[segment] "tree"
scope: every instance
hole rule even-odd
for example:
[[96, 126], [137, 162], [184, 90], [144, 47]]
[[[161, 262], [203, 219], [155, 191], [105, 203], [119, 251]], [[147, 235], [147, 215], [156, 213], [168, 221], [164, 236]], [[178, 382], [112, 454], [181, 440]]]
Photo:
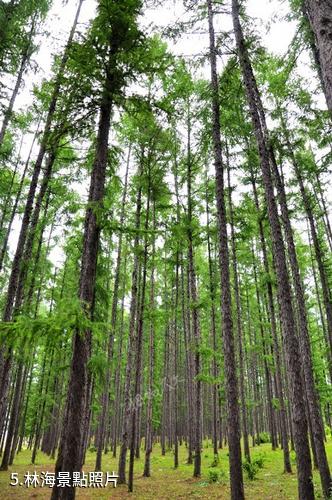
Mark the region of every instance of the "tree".
[[331, 8], [332, 6], [330, 0], [325, 0], [317, 2], [313, 0], [304, 0], [304, 4], [315, 38], [318, 55], [318, 60], [320, 67], [322, 78], [324, 84], [323, 89], [325, 93], [326, 100], [329, 111], [331, 112], [332, 108], [332, 75], [331, 68], [332, 64], [331, 57], [331, 47], [332, 29]]
[[276, 271], [283, 329], [283, 340], [287, 357], [287, 365], [291, 375], [290, 381], [291, 385], [292, 409], [292, 414], [295, 445], [297, 453], [297, 458], [299, 485], [299, 496], [305, 498], [314, 498], [312, 478], [310, 450], [307, 435], [307, 424], [304, 401], [304, 393], [302, 381], [300, 353], [296, 330], [291, 298], [291, 291], [288, 274], [285, 250], [274, 192], [269, 152], [269, 141], [260, 97], [246, 48], [240, 21], [239, 4], [237, 0], [233, 0], [232, 4], [233, 22], [239, 58], [254, 130], [260, 159], [273, 246]]
[[[135, 20], [140, 8], [139, 2], [133, 1], [125, 5], [120, 6], [111, 1], [107, 1], [104, 6], [103, 1], [99, 5], [99, 15], [96, 19], [91, 32], [92, 37], [99, 36], [104, 43], [104, 52], [107, 58], [107, 63], [101, 96], [99, 120], [94, 163], [92, 169], [89, 193], [89, 202], [85, 217], [82, 258], [81, 263], [79, 290], [79, 297], [86, 319], [92, 319], [95, 288], [96, 272], [100, 230], [100, 212], [102, 208], [108, 155], [108, 139], [110, 128], [111, 114], [115, 96], [119, 93], [125, 83], [123, 75], [119, 70], [122, 49], [131, 50], [140, 36], [135, 24]], [[88, 410], [89, 393], [91, 381], [88, 371], [88, 363], [91, 353], [92, 331], [88, 324], [82, 332], [78, 328], [74, 333], [73, 353], [67, 400], [66, 412], [58, 457], [56, 465], [56, 471], [66, 470], [73, 471], [80, 471], [83, 460], [82, 452], [85, 417]], [[56, 485], [53, 489], [52, 498], [75, 498], [74, 486], [64, 492]], [[107, 25], [111, 28], [110, 32], [101, 34], [100, 30]]]
[[209, 17], [210, 61], [213, 123], [212, 133], [214, 153], [216, 180], [216, 192], [219, 238], [219, 253], [221, 277], [222, 301], [223, 335], [224, 361], [225, 366], [228, 413], [228, 439], [230, 451], [230, 470], [231, 492], [232, 499], [244, 499], [240, 441], [240, 423], [238, 403], [238, 392], [235, 357], [233, 326], [232, 321], [228, 242], [224, 186], [224, 167], [222, 155], [220, 132], [220, 111], [218, 93], [218, 82], [216, 62], [216, 52], [213, 19], [212, 1], [208, 0], [207, 4]]

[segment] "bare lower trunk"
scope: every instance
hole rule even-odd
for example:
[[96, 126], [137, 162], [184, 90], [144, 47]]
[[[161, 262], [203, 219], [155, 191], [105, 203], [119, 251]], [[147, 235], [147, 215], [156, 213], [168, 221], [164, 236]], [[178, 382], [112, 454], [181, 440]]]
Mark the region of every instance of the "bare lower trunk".
[[[132, 275], [130, 314], [128, 346], [127, 352], [128, 352], [126, 368], [124, 398], [124, 404], [122, 428], [122, 440], [119, 459], [118, 474], [119, 476], [118, 481], [120, 485], [126, 482], [126, 456], [129, 443], [130, 419], [132, 411], [131, 404], [131, 381], [133, 357], [133, 352], [135, 336], [136, 315], [138, 299], [138, 273], [139, 269], [138, 252], [138, 248], [140, 240], [138, 231], [139, 231], [141, 224], [142, 194], [142, 188], [140, 184], [138, 191], [136, 205], [136, 219], [135, 224], [136, 234], [134, 244], [134, 261]], [[142, 164], [140, 166], [139, 178], [142, 174]]]
[[217, 460], [218, 454], [218, 420], [219, 422], [218, 413], [218, 387], [216, 381], [218, 374], [218, 370], [216, 357], [217, 349], [216, 326], [216, 287], [212, 257], [210, 231], [210, 217], [208, 193], [208, 180], [206, 177], [206, 207], [207, 229], [207, 242], [208, 254], [209, 276], [210, 297], [211, 303], [211, 330], [213, 354], [212, 374], [214, 379], [212, 390], [212, 437], [214, 454], [215, 460]]
[[133, 483], [134, 465], [136, 441], [139, 434], [139, 417], [141, 406], [137, 403], [141, 400], [139, 397], [141, 393], [142, 364], [143, 354], [143, 333], [144, 319], [145, 297], [147, 270], [148, 246], [147, 232], [149, 227], [150, 213], [150, 176], [151, 174], [149, 170], [149, 181], [145, 223], [144, 227], [146, 236], [145, 235], [143, 262], [143, 272], [141, 289], [141, 293], [137, 315], [137, 329], [135, 350], [136, 356], [135, 362], [134, 403], [132, 413], [130, 448], [130, 455], [128, 481], [128, 491], [133, 492]]
[[234, 289], [236, 309], [236, 324], [238, 343], [239, 377], [242, 420], [242, 426], [245, 458], [250, 462], [250, 455], [248, 433], [247, 416], [245, 392], [244, 354], [243, 351], [243, 336], [242, 327], [241, 308], [239, 284], [237, 265], [236, 246], [234, 224], [234, 219], [232, 198], [231, 191], [232, 190], [230, 178], [229, 153], [227, 149], [227, 168], [228, 190], [228, 197], [231, 232], [231, 239], [232, 261], [233, 269]]
[[[270, 277], [267, 281], [268, 316], [270, 320], [276, 371], [276, 390], [279, 401], [280, 409], [280, 424], [281, 442], [283, 451], [284, 465], [284, 472], [291, 473], [291, 467], [288, 442], [287, 429], [287, 415], [283, 391], [282, 377], [281, 366], [282, 368], [276, 320], [272, 285]], [[259, 231], [261, 244], [262, 248], [264, 268], [267, 276], [271, 277], [270, 267], [268, 259], [267, 248], [263, 225], [260, 216], [259, 218]], [[260, 208], [255, 180], [251, 172], [255, 205], [258, 213], [260, 213]]]
[[[104, 445], [106, 430], [109, 405], [109, 393], [111, 377], [111, 371], [110, 367], [113, 357], [114, 338], [116, 329], [117, 320], [119, 287], [120, 281], [120, 276], [122, 253], [122, 232], [120, 232], [118, 243], [118, 249], [115, 274], [113, 290], [113, 297], [111, 315], [111, 329], [108, 341], [107, 353], [108, 363], [105, 385], [102, 397], [102, 409], [100, 423], [100, 428], [99, 437], [97, 445], [96, 465], [95, 466], [96, 471], [101, 471], [102, 453]], [[130, 149], [129, 147], [128, 155], [125, 178], [125, 182], [122, 201], [120, 220], [120, 228], [123, 225], [125, 216], [125, 207], [127, 195], [128, 176], [130, 156]]]
[[194, 366], [195, 388], [194, 441], [195, 450], [194, 463], [194, 477], [200, 477], [201, 473], [201, 407], [202, 403], [201, 398], [201, 381], [199, 378], [201, 361], [200, 360], [200, 327], [198, 309], [197, 307], [198, 297], [196, 281], [196, 275], [194, 259], [193, 238], [193, 233], [192, 226], [193, 222], [192, 215], [192, 175], [191, 138], [190, 110], [188, 108], [188, 140], [187, 179], [188, 201], [188, 256], [190, 297], [191, 301], [193, 338], [195, 347], [194, 360]]

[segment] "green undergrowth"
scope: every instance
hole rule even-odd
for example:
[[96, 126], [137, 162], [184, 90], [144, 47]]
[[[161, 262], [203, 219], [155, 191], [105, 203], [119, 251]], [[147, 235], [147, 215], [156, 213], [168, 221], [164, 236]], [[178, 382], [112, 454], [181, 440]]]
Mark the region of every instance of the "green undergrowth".
[[[179, 447], [179, 467], [175, 470], [173, 464], [173, 451], [168, 451], [165, 456], [161, 455], [160, 447], [156, 444], [151, 459], [151, 478], [142, 477], [144, 462], [144, 450], [141, 454], [141, 458], [135, 462], [135, 472], [134, 493], [128, 494], [126, 485], [121, 485], [114, 489], [110, 487], [103, 489], [95, 488], [83, 489], [77, 489], [77, 499], [130, 499], [149, 500], [198, 498], [203, 499], [230, 499], [228, 463], [228, 452], [227, 448], [220, 450], [217, 462], [213, 453], [213, 448], [205, 442], [202, 452], [202, 474], [200, 478], [192, 478], [193, 466], [186, 463], [187, 454], [185, 446]], [[254, 477], [250, 480], [244, 465], [244, 475], [246, 499], [259, 500], [266, 500], [270, 499], [279, 500], [288, 499], [293, 500], [297, 499], [297, 484], [295, 467], [293, 464], [293, 474], [283, 474], [283, 458], [281, 450], [271, 451], [271, 445], [266, 443], [251, 449], [251, 461], [256, 464]], [[42, 453], [38, 453], [36, 465], [31, 466], [31, 451], [23, 450], [16, 458], [14, 465], [6, 472], [0, 472], [0, 500], [33, 498], [42, 499], [50, 499], [50, 488], [27, 488], [20, 486], [13, 487], [9, 485], [11, 472], [18, 472], [20, 481], [24, 481], [24, 472], [54, 471], [54, 461]], [[112, 458], [111, 454], [103, 455], [103, 471], [117, 471], [117, 459]], [[96, 452], [88, 451], [84, 471], [92, 471], [94, 466]], [[315, 490], [317, 499], [321, 498], [318, 472], [314, 471]], [[332, 467], [332, 439], [328, 439], [327, 450], [330, 464]]]

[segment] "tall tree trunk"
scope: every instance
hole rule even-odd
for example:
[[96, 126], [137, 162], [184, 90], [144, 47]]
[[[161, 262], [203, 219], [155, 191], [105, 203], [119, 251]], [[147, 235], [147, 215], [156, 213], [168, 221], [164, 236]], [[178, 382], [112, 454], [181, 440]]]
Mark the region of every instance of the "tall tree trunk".
[[247, 416], [245, 392], [244, 354], [243, 349], [243, 335], [242, 328], [241, 307], [238, 272], [237, 265], [236, 246], [234, 224], [234, 217], [232, 197], [232, 190], [230, 176], [229, 154], [227, 144], [226, 146], [226, 153], [227, 157], [226, 159], [227, 169], [228, 191], [229, 216], [231, 231], [231, 246], [233, 270], [234, 290], [236, 309], [236, 325], [238, 342], [239, 376], [242, 420], [242, 425], [244, 448], [244, 454], [248, 462], [250, 462], [250, 455], [248, 433]]
[[23, 173], [22, 173], [17, 191], [8, 222], [8, 225], [6, 229], [5, 235], [3, 239], [1, 248], [0, 253], [0, 271], [2, 270], [3, 264], [7, 249], [9, 237], [14, 219], [17, 212], [17, 208], [20, 201], [23, 188], [31, 156], [34, 145], [38, 135], [41, 118], [40, 118], [36, 129], [33, 138], [30, 148], [28, 156], [24, 165]]
[[[30, 392], [33, 376], [33, 370], [34, 366], [32, 361], [30, 366], [28, 380], [27, 384], [26, 397], [24, 404], [24, 408], [23, 412], [21, 416], [21, 421], [19, 433], [19, 440], [17, 450], [18, 453], [22, 450], [23, 442], [25, 435], [26, 417], [29, 405], [30, 398], [31, 392]], [[33, 352], [32, 359], [33, 361], [35, 354], [35, 350]]]
[[179, 363], [179, 334], [178, 317], [179, 295], [179, 272], [180, 258], [179, 247], [176, 251], [175, 274], [175, 289], [174, 312], [174, 381], [174, 427], [174, 469], [178, 468], [179, 464], [179, 405], [178, 400], [179, 396], [178, 385]]
[[196, 281], [196, 275], [194, 259], [193, 240], [193, 224], [192, 207], [193, 203], [192, 196], [192, 173], [191, 136], [191, 120], [189, 107], [188, 103], [188, 131], [187, 160], [187, 169], [188, 223], [188, 255], [189, 277], [189, 284], [192, 314], [192, 319], [193, 339], [195, 348], [194, 359], [194, 366], [195, 388], [194, 443], [195, 448], [194, 465], [194, 477], [200, 477], [201, 473], [201, 418], [202, 396], [202, 384], [199, 377], [201, 360], [200, 359], [200, 327], [198, 309], [198, 297]]
[[233, 328], [229, 264], [229, 257], [225, 200], [224, 185], [224, 170], [220, 132], [220, 106], [218, 90], [218, 84], [215, 40], [213, 20], [212, 0], [207, 0], [209, 23], [210, 53], [212, 102], [213, 126], [212, 130], [216, 179], [216, 190], [218, 221], [219, 245], [219, 253], [221, 276], [222, 302], [222, 324], [224, 359], [226, 386], [228, 434], [231, 492], [232, 500], [244, 500], [244, 494], [240, 436], [240, 418], [238, 402], [238, 384], [237, 379]]
[[[113, 453], [112, 455], [115, 459], [117, 450], [118, 430], [120, 425], [121, 415], [121, 403], [120, 405], [122, 383], [121, 378], [121, 362], [123, 349], [124, 339], [124, 305], [126, 289], [125, 281], [126, 281], [124, 276], [123, 281], [122, 289], [121, 310], [121, 316], [119, 330], [119, 337], [120, 339], [118, 345], [117, 359], [118, 361], [116, 370], [114, 383], [115, 401], [115, 407], [113, 423], [113, 440], [112, 438]], [[125, 254], [123, 266], [123, 269], [126, 269], [127, 263], [127, 250], [125, 247]], [[107, 453], [107, 441], [106, 439], [105, 454]]]
[[[26, 240], [23, 254], [21, 259], [19, 276], [15, 298], [15, 315], [19, 312], [24, 298], [25, 288], [29, 265], [29, 262], [32, 256], [34, 243], [43, 202], [51, 179], [53, 165], [55, 160], [55, 152], [52, 151], [49, 155], [46, 162], [46, 167], [40, 189], [38, 193], [30, 221], [28, 234]], [[48, 202], [46, 199], [46, 207], [48, 206]]]
[[[79, 299], [85, 314], [88, 318], [92, 317], [93, 311], [96, 276], [97, 260], [101, 227], [99, 217], [95, 210], [102, 209], [108, 153], [108, 140], [112, 107], [113, 75], [113, 67], [106, 80], [101, 104], [95, 155], [91, 176], [88, 204], [85, 217], [82, 256], [79, 289]], [[86, 406], [89, 383], [88, 363], [91, 353], [92, 334], [90, 328], [84, 331], [76, 330], [74, 334], [73, 345], [73, 352], [68, 390], [66, 414], [64, 424], [65, 432], [63, 432], [56, 466], [56, 472], [63, 471], [72, 472], [81, 470], [82, 464], [82, 449], [85, 418], [88, 410]], [[75, 498], [75, 487], [61, 488], [56, 485], [52, 491], [52, 500], [61, 499], [69, 500]]]
[[17, 420], [19, 417], [19, 404], [20, 404], [23, 379], [24, 366], [22, 361], [20, 361], [18, 367], [14, 392], [14, 396], [13, 401], [7, 434], [5, 447], [1, 465], [0, 470], [6, 471], [8, 468], [12, 447], [14, 437], [14, 433]]
[[211, 306], [211, 330], [213, 354], [212, 373], [214, 380], [212, 390], [212, 436], [214, 455], [214, 459], [217, 464], [218, 460], [218, 420], [219, 422], [218, 413], [218, 385], [216, 381], [218, 375], [217, 358], [216, 360], [217, 349], [216, 326], [216, 285], [214, 275], [214, 268], [212, 258], [211, 240], [210, 231], [210, 215], [208, 195], [208, 179], [206, 174], [206, 192], [205, 196], [206, 200], [207, 239], [209, 275], [209, 286]]
[[[153, 398], [154, 376], [155, 354], [155, 320], [153, 316], [153, 312], [155, 307], [155, 237], [153, 235], [151, 262], [150, 289], [150, 302], [149, 307], [151, 316], [150, 320], [149, 341], [148, 384], [148, 396], [146, 414], [146, 439], [145, 458], [143, 476], [146, 477], [150, 477], [151, 473], [151, 457], [153, 442]], [[156, 230], [156, 224], [155, 201], [153, 207], [153, 230]]]
[[268, 350], [266, 345], [266, 341], [265, 334], [263, 326], [263, 319], [261, 301], [261, 297], [259, 291], [257, 275], [257, 269], [254, 251], [253, 246], [252, 248], [253, 266], [257, 305], [258, 309], [259, 321], [262, 344], [263, 348], [265, 377], [266, 381], [267, 399], [268, 415], [270, 430], [272, 448], [274, 451], [277, 446], [274, 412], [272, 398], [273, 400], [272, 380], [270, 371], [267, 360]]
[[133, 407], [131, 421], [130, 454], [128, 481], [128, 491], [133, 492], [133, 483], [134, 465], [136, 441], [139, 430], [139, 412], [141, 405], [137, 403], [141, 401], [141, 388], [143, 348], [144, 316], [147, 267], [148, 249], [148, 238], [147, 234], [149, 226], [150, 217], [151, 177], [150, 165], [149, 164], [147, 203], [144, 230], [145, 228], [145, 236], [142, 268], [143, 266], [143, 272], [141, 290], [141, 295], [139, 303], [139, 307], [137, 313], [137, 330], [135, 346], [135, 370]]
[[54, 347], [51, 351], [50, 361], [49, 362], [49, 367], [46, 382], [44, 393], [44, 398], [41, 405], [40, 412], [38, 412], [38, 419], [35, 437], [34, 445], [32, 453], [31, 464], [35, 464], [37, 453], [39, 447], [43, 424], [46, 404], [46, 399], [48, 394], [48, 390], [54, 354]]
[[262, 249], [264, 268], [266, 273], [269, 278], [267, 281], [267, 287], [268, 309], [270, 323], [273, 343], [273, 349], [275, 358], [276, 380], [276, 389], [280, 407], [280, 424], [281, 442], [283, 451], [284, 465], [284, 472], [291, 473], [291, 467], [288, 442], [287, 429], [287, 415], [283, 391], [282, 375], [281, 368], [282, 366], [278, 336], [273, 294], [273, 290], [271, 280], [271, 275], [266, 242], [263, 225], [260, 215], [260, 208], [256, 184], [253, 172], [251, 172], [251, 178], [254, 196], [255, 205], [258, 213], [258, 218], [260, 241]]
[[[179, 366], [179, 324], [178, 317], [179, 297], [180, 281], [179, 277], [180, 259], [180, 244], [177, 240], [176, 246], [175, 279], [175, 292], [174, 315], [174, 375], [175, 379], [174, 396], [174, 469], [178, 468], [179, 464], [179, 402], [178, 400], [179, 396], [178, 386]], [[174, 167], [174, 177], [176, 200], [176, 216], [177, 224], [180, 224], [180, 211], [179, 194], [178, 171], [178, 164], [175, 152]]]
[[331, 0], [304, 0], [304, 3], [313, 32], [314, 32], [318, 54], [318, 60], [323, 82], [323, 89], [325, 93], [328, 109], [332, 114], [332, 4]]
[[139, 270], [138, 249], [140, 241], [139, 231], [141, 226], [142, 194], [141, 178], [143, 171], [143, 161], [144, 151], [141, 152], [142, 156], [139, 167], [139, 184], [136, 203], [135, 228], [136, 233], [134, 243], [134, 259], [132, 275], [130, 312], [129, 313], [130, 318], [129, 329], [129, 336], [128, 340], [126, 372], [125, 379], [124, 402], [122, 429], [122, 440], [119, 459], [118, 472], [118, 483], [122, 484], [126, 482], [126, 477], [125, 473], [126, 465], [126, 457], [129, 441], [130, 423], [130, 419], [132, 411], [131, 390], [131, 382], [133, 355], [132, 351], [134, 347], [136, 318], [138, 299], [138, 277]]
[[270, 225], [274, 257], [275, 259], [281, 315], [283, 327], [283, 337], [289, 373], [291, 393], [293, 425], [297, 462], [299, 493], [299, 497], [304, 500], [314, 499], [310, 451], [308, 439], [308, 426], [305, 413], [304, 390], [302, 379], [302, 373], [301, 358], [292, 305], [292, 293], [288, 273], [284, 243], [273, 187], [273, 180], [270, 166], [269, 141], [266, 135], [266, 127], [263, 122], [264, 118], [260, 112], [262, 108], [261, 100], [249, 58], [240, 22], [239, 5], [238, 0], [232, 0], [232, 6], [233, 22], [239, 58], [258, 149]]
[[185, 279], [186, 269], [183, 256], [182, 255], [181, 270], [181, 292], [182, 312], [182, 316], [184, 336], [184, 345], [186, 356], [186, 373], [187, 405], [188, 409], [187, 414], [187, 432], [188, 454], [187, 464], [192, 464], [193, 438], [193, 411], [194, 413], [193, 404], [193, 387], [192, 364], [190, 345], [191, 337], [191, 325], [189, 307], [189, 288], [187, 285], [188, 280]]
[[[107, 354], [108, 363], [104, 390], [102, 397], [103, 404], [100, 421], [100, 428], [99, 437], [97, 445], [97, 449], [95, 470], [100, 472], [101, 468], [102, 452], [104, 445], [109, 405], [109, 395], [111, 376], [111, 365], [113, 357], [114, 341], [117, 321], [119, 288], [120, 282], [120, 277], [122, 253], [122, 245], [123, 233], [120, 231], [118, 243], [118, 249], [115, 274], [112, 298], [113, 296], [111, 315], [111, 329], [108, 341]], [[129, 148], [126, 168], [124, 188], [122, 200], [120, 219], [120, 227], [122, 227], [125, 219], [125, 208], [127, 196], [128, 177], [130, 157], [130, 148]]]

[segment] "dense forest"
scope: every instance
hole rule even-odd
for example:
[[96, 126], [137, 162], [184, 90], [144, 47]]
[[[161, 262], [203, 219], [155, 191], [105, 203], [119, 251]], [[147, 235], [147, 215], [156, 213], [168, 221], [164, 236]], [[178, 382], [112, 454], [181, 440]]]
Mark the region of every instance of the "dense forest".
[[[0, 0], [0, 498], [130, 498], [297, 499], [332, 498], [332, 225], [331, 221], [332, 101], [332, 0], [273, 0], [276, 10], [265, 25], [248, 13], [253, 2], [268, 10], [267, 0]], [[288, 25], [296, 28], [284, 52], [265, 44], [272, 25], [282, 42]]]

